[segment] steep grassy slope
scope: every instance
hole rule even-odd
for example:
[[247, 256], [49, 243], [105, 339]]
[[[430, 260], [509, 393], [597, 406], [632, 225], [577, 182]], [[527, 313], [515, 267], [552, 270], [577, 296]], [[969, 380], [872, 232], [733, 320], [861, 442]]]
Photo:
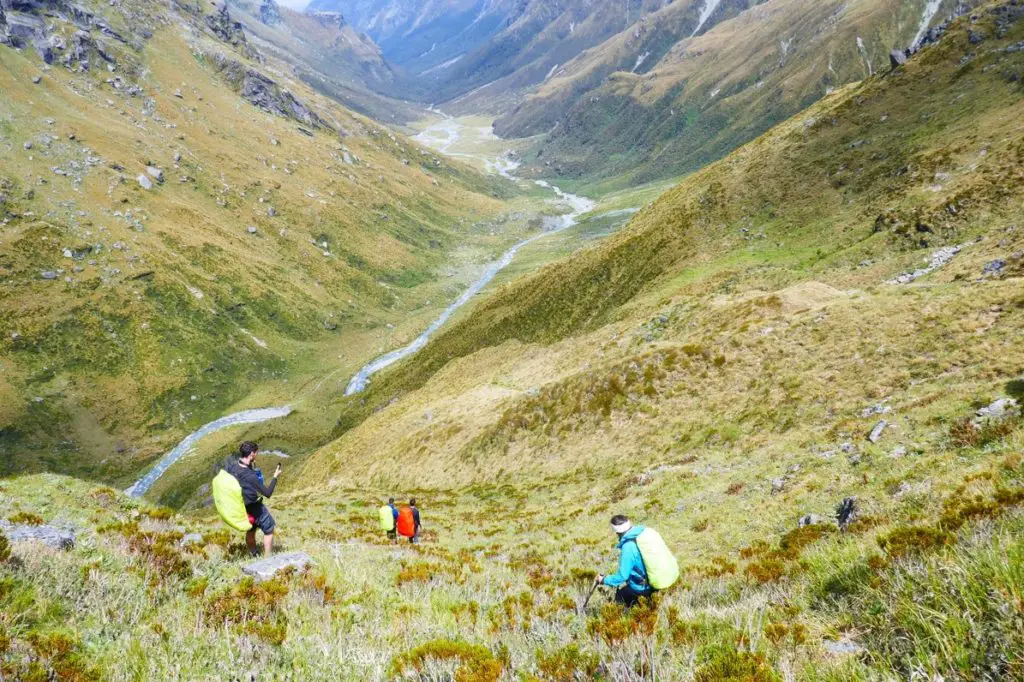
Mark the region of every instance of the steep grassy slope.
[[[79, 546], [65, 554], [0, 539], [0, 666], [5, 677], [95, 679], [225, 679], [240, 670], [259, 679], [350, 680], [784, 680], [861, 681], [894, 679], [1007, 680], [1024, 676], [1021, 610], [1024, 580], [1024, 417], [1008, 398], [1023, 400], [1024, 122], [1024, 5], [1009, 1], [986, 5], [895, 73], [845, 88], [681, 184], [635, 217], [631, 227], [584, 254], [503, 289], [362, 395], [344, 402], [344, 434], [309, 461], [297, 479], [290, 469], [272, 500], [280, 549], [309, 551], [317, 566], [258, 585], [242, 580], [241, 537], [228, 533], [201, 503], [191, 516], [174, 515], [85, 483], [46, 475], [0, 482], [0, 505], [11, 522], [74, 525]], [[601, 594], [581, 608], [594, 574], [611, 570], [616, 557], [606, 519], [616, 512], [658, 528], [679, 558], [684, 577], [651, 606], [624, 613]], [[376, 508], [387, 495], [419, 497], [425, 532], [421, 545], [390, 545], [375, 528]], [[837, 503], [855, 496], [859, 516], [841, 532], [831, 520]]]
[[404, 96], [400, 75], [384, 58], [378, 46], [366, 35], [357, 30], [341, 15], [333, 13], [298, 12], [280, 7], [272, 0], [253, 2], [239, 0], [232, 3], [232, 9], [251, 34], [251, 39], [261, 50], [292, 66], [297, 76], [322, 93], [339, 101], [358, 112], [387, 123], [404, 123], [422, 116], [421, 108], [387, 95]]
[[[912, 43], [926, 4], [921, 0], [894, 3], [863, 0], [852, 2], [813, 2], [785, 0], [765, 4], [723, 3], [722, 9], [748, 10], [691, 38], [695, 12], [694, 3], [674, 3], [649, 17], [639, 29], [624, 32], [566, 64], [513, 111], [495, 122], [499, 135], [516, 137], [546, 133], [532, 166], [571, 179], [612, 179], [620, 185], [690, 172], [720, 157], [843, 84], [889, 69], [888, 50]], [[936, 13], [936, 22], [950, 13], [944, 10]]]
[[273, 61], [260, 65], [243, 37], [222, 15], [147, 3], [93, 6], [90, 20], [54, 4], [46, 25], [31, 13], [8, 11], [6, 21], [52, 33], [54, 65], [43, 64], [27, 39], [20, 51], [0, 44], [0, 210], [4, 225], [0, 237], [2, 358], [0, 424], [0, 471], [52, 469], [127, 483], [140, 466], [186, 431], [218, 415], [258, 388], [251, 400], [289, 401], [307, 378], [326, 375], [335, 361], [355, 367], [376, 351], [384, 335], [409, 335], [449, 296], [455, 279], [440, 277], [437, 270], [457, 248], [481, 261], [516, 237], [516, 223], [505, 220], [502, 232], [480, 222], [508, 210], [500, 197], [514, 189], [441, 159], [315, 94]]
[[[669, 325], [677, 356], [681, 346], [694, 346], [698, 358], [726, 358], [761, 337], [757, 320], [772, 313], [770, 304], [716, 307], [715, 297], [782, 290], [814, 281], [826, 283], [844, 313], [816, 347], [827, 357], [856, 337], [862, 313], [857, 298], [839, 294], [850, 289], [865, 290], [865, 304], [884, 310], [902, 300], [898, 287], [874, 288], [931, 255], [930, 249], [991, 234], [984, 243], [967, 248], [962, 274], [970, 282], [987, 261], [1010, 256], [1020, 236], [1013, 230], [1002, 234], [1018, 217], [1020, 191], [1020, 51], [1013, 51], [1020, 21], [1000, 29], [987, 14], [989, 24], [974, 26], [963, 20], [955, 34], [896, 72], [844, 90], [730, 156], [691, 177], [635, 217], [627, 229], [601, 245], [501, 290], [431, 343], [416, 359], [376, 380], [366, 397], [340, 403], [339, 434], [361, 424], [372, 410], [398, 400], [398, 405], [375, 415], [364, 431], [350, 434], [325, 451], [309, 480], [320, 480], [328, 473], [384, 470], [390, 458], [380, 454], [381, 438], [393, 443], [395, 456], [429, 433], [446, 433], [439, 425], [416, 420], [421, 402], [481, 390], [493, 399], [472, 401], [472, 430], [456, 420], [449, 434], [420, 448], [425, 466], [448, 481], [453, 474], [439, 449], [457, 458], [469, 457], [475, 437], [519, 396], [523, 410], [533, 410], [529, 397], [519, 394], [560, 377], [582, 383], [573, 398], [586, 413], [597, 408], [586, 396], [598, 390], [604, 370], [580, 371], [594, 364], [620, 376], [651, 349], [632, 341]], [[972, 307], [973, 288], [958, 285], [935, 290], [947, 311], [957, 299]], [[496, 476], [495, 457], [506, 460], [501, 450], [479, 459], [480, 470]], [[466, 358], [436, 377], [428, 389], [411, 401], [409, 395], [457, 358]], [[546, 455], [508, 458], [514, 466], [549, 460]], [[730, 382], [714, 391], [737, 401]], [[401, 427], [391, 428], [389, 414], [406, 416]], [[978, 46], [970, 42], [967, 31], [987, 36]], [[471, 480], [479, 469], [464, 467], [461, 474]], [[611, 457], [616, 449], [589, 443]], [[977, 363], [988, 362], [985, 351], [978, 349]], [[641, 324], [644, 331], [621, 336]], [[862, 371], [850, 364], [851, 379]], [[473, 352], [493, 348], [476, 359]], [[898, 326], [912, 323], [896, 316]], [[493, 366], [495, 375], [478, 370]]]

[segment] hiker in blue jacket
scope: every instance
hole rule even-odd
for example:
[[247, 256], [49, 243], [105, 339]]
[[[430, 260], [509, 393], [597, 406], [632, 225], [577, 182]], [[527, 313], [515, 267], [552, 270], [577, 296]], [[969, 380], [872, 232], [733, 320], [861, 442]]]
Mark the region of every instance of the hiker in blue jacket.
[[626, 516], [616, 515], [611, 520], [612, 528], [618, 536], [617, 547], [620, 551], [620, 559], [618, 572], [612, 575], [597, 575], [596, 582], [601, 585], [616, 588], [615, 601], [628, 607], [635, 605], [640, 598], [650, 596], [654, 591], [648, 583], [646, 568], [635, 538], [645, 529], [641, 526], [634, 527]]

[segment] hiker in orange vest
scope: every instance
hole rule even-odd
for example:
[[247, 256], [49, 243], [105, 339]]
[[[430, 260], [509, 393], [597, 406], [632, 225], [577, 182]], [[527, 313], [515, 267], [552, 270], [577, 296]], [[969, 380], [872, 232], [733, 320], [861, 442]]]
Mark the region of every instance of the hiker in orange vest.
[[417, 507], [415, 498], [411, 498], [408, 506], [403, 506], [399, 511], [396, 526], [398, 534], [409, 539], [410, 543], [418, 543], [421, 529], [421, 524], [419, 511]]

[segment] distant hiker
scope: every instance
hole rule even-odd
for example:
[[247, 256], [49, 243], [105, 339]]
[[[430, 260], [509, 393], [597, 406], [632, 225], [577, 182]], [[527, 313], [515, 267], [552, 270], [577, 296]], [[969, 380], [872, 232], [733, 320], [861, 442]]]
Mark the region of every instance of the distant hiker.
[[625, 515], [616, 515], [611, 520], [612, 529], [618, 536], [617, 547], [620, 551], [619, 568], [617, 574], [605, 576], [599, 574], [596, 578], [597, 584], [616, 588], [615, 601], [627, 607], [634, 606], [641, 597], [648, 597], [658, 590], [668, 589], [679, 577], [678, 563], [661, 537], [655, 530], [641, 526], [633, 526]]
[[279, 463], [269, 484], [264, 486], [262, 474], [255, 464], [258, 446], [255, 442], [247, 441], [240, 445], [238, 454], [228, 458], [223, 469], [215, 478], [212, 485], [213, 496], [219, 513], [226, 523], [237, 530], [246, 532], [246, 543], [251, 556], [259, 556], [259, 551], [256, 542], [256, 529], [262, 530], [263, 536], [264, 554], [269, 555], [272, 550], [275, 521], [261, 500], [272, 496], [283, 467]]
[[419, 511], [417, 507], [415, 498], [411, 498], [409, 502], [408, 506], [403, 506], [399, 511], [396, 521], [396, 528], [399, 535], [409, 538], [410, 543], [418, 543], [421, 529], [421, 524]]
[[393, 541], [397, 541], [397, 536], [396, 529], [399, 516], [399, 511], [395, 503], [394, 497], [390, 497], [387, 504], [383, 506], [379, 509], [379, 521], [381, 530], [385, 531], [388, 538]]

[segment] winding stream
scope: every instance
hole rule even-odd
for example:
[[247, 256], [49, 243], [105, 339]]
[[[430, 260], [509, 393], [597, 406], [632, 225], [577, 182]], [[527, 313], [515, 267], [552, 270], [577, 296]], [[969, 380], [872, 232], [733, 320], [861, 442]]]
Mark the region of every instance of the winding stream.
[[206, 424], [186, 437], [173, 449], [164, 455], [153, 468], [148, 471], [142, 478], [125, 491], [131, 496], [138, 498], [145, 494], [152, 486], [166, 471], [173, 464], [192, 449], [199, 440], [218, 431], [232, 426], [257, 423], [286, 416], [292, 412], [290, 405], [284, 407], [252, 409], [228, 415]]
[[444, 325], [454, 312], [466, 304], [490, 282], [499, 272], [510, 264], [519, 249], [537, 240], [562, 231], [577, 224], [579, 216], [593, 209], [596, 203], [586, 198], [567, 193], [539, 179], [536, 184], [551, 190], [572, 209], [570, 213], [555, 217], [544, 217], [545, 230], [517, 243], [510, 248], [498, 259], [488, 264], [478, 279], [469, 287], [451, 304], [418, 336], [408, 345], [380, 356], [364, 366], [352, 377], [345, 391], [346, 397], [365, 390], [371, 375], [418, 351], [426, 345], [431, 335]]
[[[451, 304], [411, 343], [376, 358], [360, 369], [347, 385], [345, 395], [349, 396], [364, 390], [373, 374], [423, 348], [433, 333], [446, 323], [453, 313], [466, 304], [488, 284], [500, 271], [511, 263], [518, 250], [530, 243], [574, 226], [581, 215], [592, 210], [595, 204], [592, 200], [565, 192], [539, 179], [536, 184], [552, 191], [559, 201], [570, 206], [570, 212], [564, 215], [544, 218], [544, 230], [513, 245], [498, 259], [486, 265], [479, 278]], [[145, 494], [170, 466], [192, 450], [201, 439], [223, 429], [238, 425], [253, 424], [283, 417], [293, 412], [291, 406], [247, 410], [222, 417], [203, 426], [183, 439], [175, 448], [167, 453], [138, 481], [125, 492], [137, 498]], [[482, 160], [488, 170], [510, 179], [515, 179], [512, 173], [518, 165], [515, 161], [504, 158], [494, 159], [447, 151], [459, 139], [462, 124], [446, 115], [443, 120], [423, 132], [414, 139], [450, 156], [471, 158]], [[440, 139], [427, 133], [444, 135]]]

